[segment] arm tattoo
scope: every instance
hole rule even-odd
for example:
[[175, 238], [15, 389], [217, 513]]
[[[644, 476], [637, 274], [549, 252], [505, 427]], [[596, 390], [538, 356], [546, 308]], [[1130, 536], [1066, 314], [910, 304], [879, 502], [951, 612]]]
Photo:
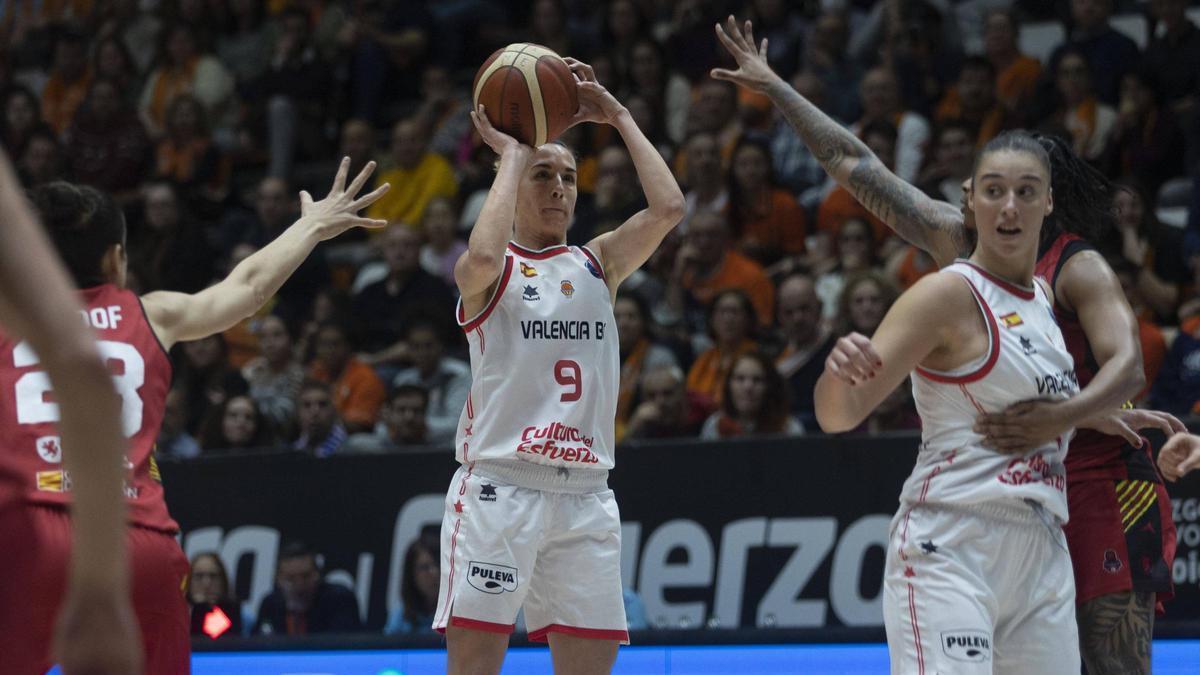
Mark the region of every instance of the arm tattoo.
[[968, 254], [972, 245], [966, 233], [961, 212], [954, 206], [934, 200], [902, 180], [883, 165], [864, 143], [848, 130], [829, 117], [787, 85], [767, 92], [790, 125], [801, 138], [828, 174], [850, 191], [861, 204], [896, 231], [902, 238], [928, 251], [935, 241], [930, 233], [941, 232], [952, 243], [956, 254]]
[[1149, 674], [1152, 632], [1154, 613], [1154, 593], [1123, 592], [1101, 596], [1085, 603], [1077, 609], [1080, 643], [1083, 660], [1090, 675], [1122, 675]]

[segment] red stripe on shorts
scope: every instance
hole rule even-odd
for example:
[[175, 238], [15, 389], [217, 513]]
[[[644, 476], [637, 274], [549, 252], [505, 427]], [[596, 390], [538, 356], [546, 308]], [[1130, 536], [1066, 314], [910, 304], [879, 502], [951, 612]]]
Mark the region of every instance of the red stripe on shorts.
[[924, 675], [924, 660], [916, 609], [915, 604], [915, 593], [913, 585], [909, 582], [908, 589], [910, 616], [914, 633], [914, 639], [920, 675]]
[[612, 640], [628, 643], [628, 632], [624, 630], [594, 629], [571, 626], [560, 624], [551, 624], [529, 633], [528, 638], [530, 642], [545, 642], [549, 633], [555, 632], [589, 639]]
[[455, 559], [454, 555], [456, 547], [457, 538], [461, 523], [461, 519], [457, 519], [455, 525], [454, 532], [452, 536], [452, 544], [450, 553], [451, 565], [449, 575], [446, 602], [442, 614], [437, 623], [441, 624], [441, 620], [446, 614], [450, 610], [453, 596], [453, 585], [455, 565]]

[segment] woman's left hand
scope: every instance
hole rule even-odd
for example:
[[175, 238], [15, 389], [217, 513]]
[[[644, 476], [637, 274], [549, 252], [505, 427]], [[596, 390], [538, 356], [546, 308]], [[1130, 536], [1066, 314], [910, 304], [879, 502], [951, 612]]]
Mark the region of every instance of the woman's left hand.
[[612, 124], [620, 113], [626, 108], [604, 87], [596, 79], [593, 69], [590, 65], [567, 56], [565, 61], [576, 79], [579, 102], [579, 109], [571, 122], [570, 127], [585, 122], [592, 122], [604, 124]]

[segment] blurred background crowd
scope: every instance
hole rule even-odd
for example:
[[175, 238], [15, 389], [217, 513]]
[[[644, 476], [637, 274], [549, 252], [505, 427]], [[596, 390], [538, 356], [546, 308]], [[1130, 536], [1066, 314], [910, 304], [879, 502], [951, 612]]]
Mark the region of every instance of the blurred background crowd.
[[[1003, 129], [1022, 127], [1058, 134], [1112, 181], [1115, 224], [1100, 243], [1139, 318], [1147, 383], [1138, 403], [1186, 415], [1200, 410], [1200, 6], [1179, 0], [0, 0], [0, 142], [28, 186], [65, 178], [113, 193], [127, 214], [131, 288], [198, 292], [290, 225], [299, 214], [298, 190], [324, 195], [342, 155], [352, 158], [352, 174], [373, 159], [392, 190], [368, 212], [391, 223], [383, 231], [351, 233], [322, 245], [261, 313], [224, 334], [179, 346], [158, 453], [185, 458], [285, 447], [319, 456], [450, 446], [470, 384], [452, 271], [492, 180], [495, 157], [469, 123], [472, 77], [490, 52], [511, 42], [536, 42], [588, 62], [671, 164], [686, 194], [688, 215], [647, 264], [625, 283], [615, 305], [622, 364], [616, 425], [619, 440], [817, 434], [811, 392], [834, 340], [852, 330], [869, 336], [899, 293], [935, 268], [930, 258], [901, 240], [826, 176], [817, 161], [767, 100], [708, 77], [709, 68], [729, 65], [712, 25], [730, 13], [754, 20], [757, 35], [769, 38], [768, 62], [800, 92], [855, 133], [895, 172], [930, 195], [958, 205], [976, 150]], [[617, 226], [645, 205], [630, 157], [612, 128], [583, 124], [563, 137], [579, 158], [579, 198], [567, 241], [577, 245]], [[861, 426], [868, 434], [918, 428], [909, 390], [903, 386]], [[436, 589], [436, 542], [414, 543], [410, 595]], [[318, 582], [305, 562], [293, 576]], [[291, 560], [318, 561], [300, 545]]]

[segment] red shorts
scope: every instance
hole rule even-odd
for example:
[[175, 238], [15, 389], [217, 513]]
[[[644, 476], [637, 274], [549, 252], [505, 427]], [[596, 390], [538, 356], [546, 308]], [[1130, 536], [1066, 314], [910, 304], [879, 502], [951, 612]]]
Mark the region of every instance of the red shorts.
[[1074, 571], [1077, 605], [1103, 595], [1133, 591], [1156, 593], [1159, 604], [1173, 596], [1172, 569], [1176, 545], [1176, 534], [1171, 512], [1171, 503], [1163, 484], [1153, 481], [1096, 479], [1070, 483], [1068, 489], [1069, 523], [1064, 527]]
[[[43, 675], [52, 665], [50, 653], [55, 622], [65, 592], [71, 538], [69, 517], [66, 511], [51, 507], [21, 506], [0, 512], [0, 541], [6, 542], [0, 564], [0, 649], [4, 675]], [[190, 673], [190, 616], [182, 591], [182, 584], [189, 570], [189, 564], [175, 539], [167, 533], [130, 526], [127, 537], [133, 607], [141, 629], [145, 657], [145, 673], [168, 675]]]

